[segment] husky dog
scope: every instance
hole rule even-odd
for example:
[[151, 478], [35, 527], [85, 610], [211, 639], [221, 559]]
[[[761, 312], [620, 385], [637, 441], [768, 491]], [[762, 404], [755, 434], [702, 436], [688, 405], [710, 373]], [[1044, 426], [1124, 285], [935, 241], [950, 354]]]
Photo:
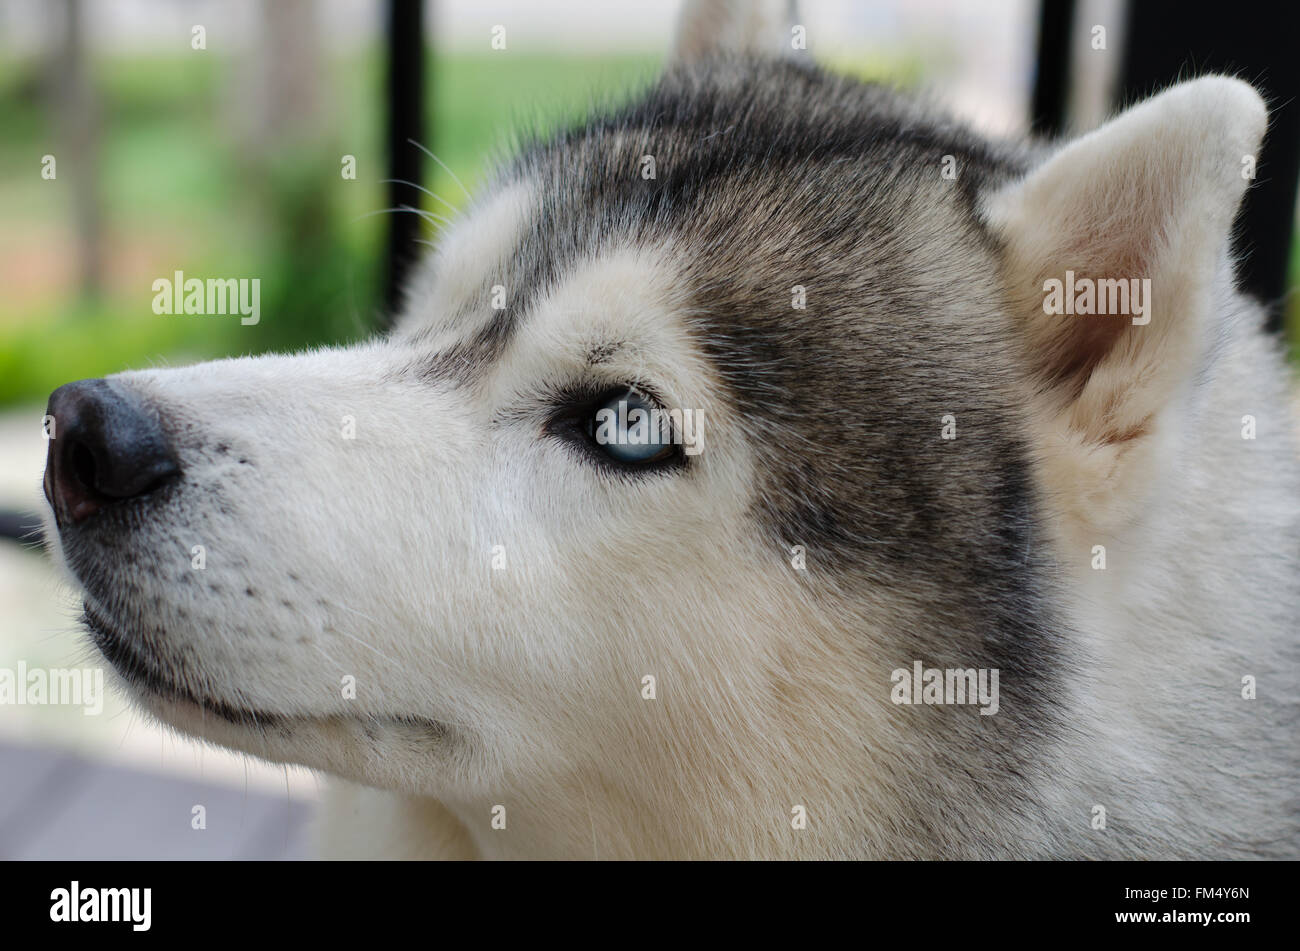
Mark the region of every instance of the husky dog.
[[396, 332], [363, 346], [121, 374], [56, 390], [46, 483], [53, 545], [84, 593], [86, 627], [140, 705], [168, 725], [226, 746], [341, 777], [324, 811], [324, 855], [402, 857], [726, 858], [1298, 857], [1300, 467], [1285, 365], [1257, 304], [1236, 293], [1228, 237], [1267, 123], [1261, 96], [1237, 79], [1207, 76], [1180, 84], [1062, 147], [993, 144], [902, 94], [827, 73], [789, 54], [789, 30], [708, 1], [688, 9], [675, 61], [641, 99], [524, 148], [449, 233], [413, 283]]

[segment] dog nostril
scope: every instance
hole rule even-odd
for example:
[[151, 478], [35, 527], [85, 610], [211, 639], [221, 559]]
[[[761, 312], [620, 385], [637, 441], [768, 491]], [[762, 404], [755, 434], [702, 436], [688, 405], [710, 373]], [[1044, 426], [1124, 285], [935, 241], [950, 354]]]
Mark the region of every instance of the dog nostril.
[[96, 474], [95, 462], [93, 454], [83, 443], [74, 442], [69, 455], [69, 462], [71, 473], [86, 489], [97, 489], [95, 478]]

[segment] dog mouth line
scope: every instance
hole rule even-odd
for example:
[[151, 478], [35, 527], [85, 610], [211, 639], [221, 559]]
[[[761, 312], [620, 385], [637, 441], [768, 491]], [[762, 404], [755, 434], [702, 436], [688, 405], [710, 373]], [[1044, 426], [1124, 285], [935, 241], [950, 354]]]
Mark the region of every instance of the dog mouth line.
[[264, 728], [277, 725], [283, 719], [278, 715], [232, 705], [223, 701], [202, 697], [158, 672], [155, 666], [149, 662], [119, 629], [87, 600], [83, 600], [82, 622], [89, 632], [96, 647], [128, 683], [160, 699], [188, 703], [238, 725], [259, 728]]
[[211, 713], [235, 725], [264, 732], [269, 728], [285, 729], [294, 723], [334, 719], [355, 720], [362, 723], [380, 721], [416, 729], [439, 736], [445, 735], [448, 729], [446, 724], [427, 717], [411, 715], [395, 715], [366, 717], [341, 714], [324, 714], [319, 716], [275, 714], [197, 695], [191, 690], [158, 672], [155, 667], [119, 629], [86, 599], [83, 603], [82, 623], [89, 632], [96, 647], [130, 685], [145, 692], [154, 698], [193, 706], [206, 713]]

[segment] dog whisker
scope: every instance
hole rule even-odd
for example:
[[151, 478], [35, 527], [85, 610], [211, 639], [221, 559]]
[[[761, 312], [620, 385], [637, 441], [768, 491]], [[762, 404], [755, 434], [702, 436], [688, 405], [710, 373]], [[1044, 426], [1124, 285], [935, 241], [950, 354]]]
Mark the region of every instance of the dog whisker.
[[460, 187], [466, 198], [471, 200], [474, 198], [458, 177], [446, 164], [427, 148], [413, 139], [406, 140], [419, 149], [440, 166], [452, 179], [458, 187]]
[[384, 179], [379, 182], [385, 184], [391, 183], [407, 185], [418, 190], [446, 206], [455, 216], [460, 216], [460, 209], [438, 194], [416, 183], [403, 179]]

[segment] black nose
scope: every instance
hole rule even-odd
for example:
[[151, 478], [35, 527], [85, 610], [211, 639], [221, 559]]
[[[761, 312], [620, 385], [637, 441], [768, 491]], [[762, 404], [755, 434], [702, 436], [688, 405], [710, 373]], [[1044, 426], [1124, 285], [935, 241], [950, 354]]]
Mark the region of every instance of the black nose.
[[61, 522], [80, 522], [112, 503], [145, 495], [179, 473], [179, 466], [156, 416], [137, 395], [106, 379], [90, 379], [67, 384], [53, 391], [46, 412], [52, 419], [43, 491]]

